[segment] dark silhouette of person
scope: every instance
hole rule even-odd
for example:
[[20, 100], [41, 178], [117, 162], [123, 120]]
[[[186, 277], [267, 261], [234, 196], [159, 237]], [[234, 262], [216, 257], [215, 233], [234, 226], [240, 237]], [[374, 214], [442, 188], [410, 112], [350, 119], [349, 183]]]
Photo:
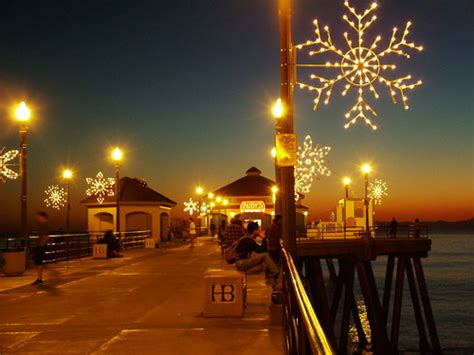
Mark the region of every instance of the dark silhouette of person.
[[419, 238], [420, 236], [420, 228], [421, 230], [420, 222], [418, 218], [416, 218], [415, 221], [413, 228], [413, 233], [415, 238]]
[[280, 264], [280, 258], [281, 246], [280, 242], [282, 235], [282, 226], [281, 228], [282, 215], [277, 214], [273, 220], [271, 225], [267, 228], [266, 232], [267, 242], [268, 243], [267, 247], [270, 254], [275, 263]]
[[389, 234], [391, 238], [396, 238], [398, 223], [395, 218], [394, 216], [392, 220], [390, 223], [390, 227]]
[[120, 257], [120, 244], [118, 238], [115, 237], [113, 231], [111, 230], [107, 230], [104, 234], [104, 236], [101, 240], [97, 241], [101, 244], [106, 244], [107, 246], [107, 256], [108, 258], [115, 257]]
[[36, 219], [38, 231], [38, 242], [36, 247], [32, 250], [33, 258], [34, 262], [37, 267], [37, 279], [31, 284], [34, 286], [40, 286], [44, 284], [43, 278], [43, 269], [44, 261], [46, 257], [47, 246], [49, 239], [48, 216], [47, 212], [38, 212], [36, 215]]

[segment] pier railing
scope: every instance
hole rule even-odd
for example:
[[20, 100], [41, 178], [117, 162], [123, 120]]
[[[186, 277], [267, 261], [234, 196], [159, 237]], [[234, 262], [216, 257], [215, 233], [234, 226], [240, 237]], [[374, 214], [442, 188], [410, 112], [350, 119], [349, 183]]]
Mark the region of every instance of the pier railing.
[[[92, 231], [83, 233], [55, 234], [50, 235], [44, 262], [54, 262], [73, 259], [90, 256], [92, 255], [92, 245], [105, 234], [102, 232], [97, 232]], [[151, 230], [144, 231], [133, 231], [121, 232], [122, 249], [128, 249], [144, 248], [145, 239], [151, 238]], [[5, 239], [5, 245], [4, 249], [8, 250], [12, 250], [24, 248], [24, 239], [17, 237], [9, 237]], [[29, 236], [29, 248], [34, 248], [37, 244], [38, 236], [34, 234]], [[118, 238], [118, 233], [113, 234]]]
[[299, 275], [298, 271], [289, 253], [282, 247], [283, 262], [282, 273], [283, 271], [284, 313], [285, 332], [287, 348], [289, 354], [335, 354], [315, 313]]
[[[365, 227], [345, 227], [342, 223], [330, 222], [323, 222], [314, 228], [308, 228], [306, 234], [298, 236], [300, 238], [316, 239], [320, 240], [331, 239], [360, 239], [366, 236]], [[428, 238], [429, 236], [429, 230], [427, 226], [423, 225], [416, 229], [414, 225], [399, 225], [394, 234], [393, 231], [387, 223], [382, 225], [377, 225], [370, 228], [371, 236], [378, 238], [379, 237], [403, 237], [408, 238], [417, 236]]]

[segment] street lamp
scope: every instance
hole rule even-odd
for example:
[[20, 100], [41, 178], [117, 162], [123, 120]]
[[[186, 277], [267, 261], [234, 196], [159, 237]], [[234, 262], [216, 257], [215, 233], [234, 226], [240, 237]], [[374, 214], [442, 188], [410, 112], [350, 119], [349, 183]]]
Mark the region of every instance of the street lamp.
[[202, 194], [204, 193], [204, 189], [200, 186], [199, 185], [196, 189], [196, 193], [198, 196], [198, 202], [199, 200], [198, 208], [198, 212], [199, 228], [199, 232], [201, 232], [202, 222]]
[[67, 200], [66, 205], [67, 203], [66, 209], [67, 207], [66, 216], [66, 231], [68, 235], [70, 232], [70, 208], [71, 210], [70, 201], [70, 181], [72, 178], [73, 174], [71, 170], [69, 169], [65, 169], [62, 174], [66, 185], [66, 196]]
[[[275, 120], [275, 133], [277, 134], [281, 133], [282, 124], [281, 120], [285, 113], [284, 106], [283, 106], [281, 98], [278, 98], [274, 104], [272, 108], [272, 114]], [[277, 163], [277, 150], [275, 146], [270, 153], [274, 159], [275, 169], [275, 180], [276, 186], [280, 186], [281, 181], [280, 170]], [[278, 200], [274, 200], [274, 209], [276, 214], [278, 214], [282, 211], [280, 211], [281, 202]]]
[[351, 183], [351, 179], [347, 176], [343, 178], [343, 183], [345, 187], [345, 195], [346, 199], [349, 198], [349, 186]]
[[223, 203], [226, 217], [227, 219], [227, 206], [229, 202], [226, 198], [225, 200], [224, 198]]
[[369, 206], [368, 187], [368, 183], [369, 173], [370, 173], [372, 169], [370, 165], [366, 163], [364, 164], [363, 164], [361, 169], [364, 175], [365, 187], [365, 195], [364, 199], [365, 211], [365, 218], [366, 236], [370, 238], [371, 234], [369, 228]]
[[116, 230], [118, 234], [120, 242], [123, 240], [121, 240], [120, 219], [120, 163], [123, 157], [123, 154], [121, 150], [117, 147], [113, 150], [112, 155], [112, 159], [115, 163], [115, 172], [116, 176], [115, 181], [116, 206]]
[[30, 110], [27, 106], [25, 102], [21, 102], [16, 110], [16, 117], [20, 124], [20, 164], [21, 186], [21, 230], [22, 238], [24, 239], [26, 248], [28, 248], [27, 223], [27, 149], [27, 141], [28, 123], [30, 116]]
[[283, 107], [281, 98], [278, 98], [272, 108], [272, 113], [274, 117], [274, 118], [278, 119], [283, 117], [284, 110]]

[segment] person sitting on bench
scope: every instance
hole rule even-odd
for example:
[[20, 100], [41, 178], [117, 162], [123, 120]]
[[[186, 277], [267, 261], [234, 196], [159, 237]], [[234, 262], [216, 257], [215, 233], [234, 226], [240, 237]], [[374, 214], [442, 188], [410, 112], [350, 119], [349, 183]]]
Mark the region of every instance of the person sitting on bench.
[[107, 230], [104, 234], [103, 238], [101, 238], [98, 242], [98, 244], [107, 244], [107, 256], [108, 258], [115, 257], [119, 257], [123, 256], [119, 253], [120, 249], [120, 243], [118, 239], [114, 237], [113, 231], [109, 230]]
[[261, 245], [256, 242], [255, 238], [259, 236], [259, 225], [255, 222], [248, 223], [247, 234], [245, 237], [241, 238], [236, 248], [237, 257], [236, 266], [239, 271], [246, 271], [254, 267], [264, 263], [272, 276], [276, 279], [279, 273], [279, 268], [272, 259], [267, 250], [267, 242], [265, 236]]

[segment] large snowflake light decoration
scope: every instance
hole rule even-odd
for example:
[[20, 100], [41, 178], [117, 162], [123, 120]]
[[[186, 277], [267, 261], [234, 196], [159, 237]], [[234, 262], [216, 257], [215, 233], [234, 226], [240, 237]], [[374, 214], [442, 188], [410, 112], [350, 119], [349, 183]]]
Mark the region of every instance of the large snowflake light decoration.
[[325, 166], [326, 161], [325, 160], [326, 155], [330, 152], [331, 148], [327, 146], [321, 148], [318, 143], [314, 149], [311, 137], [307, 135], [304, 140], [303, 147], [298, 147], [298, 154], [297, 163], [294, 170], [295, 180], [295, 187], [296, 197], [298, 193], [305, 194], [309, 192], [313, 181], [314, 177], [318, 178], [321, 176], [329, 176], [331, 173], [329, 169]]
[[406, 40], [412, 22], [407, 22], [402, 36], [397, 36], [398, 29], [394, 28], [389, 42], [386, 48], [380, 51], [376, 50], [382, 36], [377, 36], [372, 43], [365, 43], [364, 34], [377, 18], [374, 14], [369, 20], [368, 15], [377, 8], [377, 3], [373, 2], [368, 9], [360, 13], [345, 0], [344, 5], [350, 12], [352, 20], [345, 14], [342, 19], [355, 31], [357, 38], [354, 43], [346, 31], [344, 36], [348, 49], [344, 51], [336, 47], [332, 40], [329, 28], [325, 25], [324, 30], [326, 34], [323, 39], [317, 20], [314, 20], [316, 39], [296, 46], [297, 49], [315, 46], [317, 47], [309, 51], [310, 56], [326, 53], [336, 55], [339, 61], [329, 62], [322, 64], [297, 64], [297, 67], [309, 67], [333, 69], [339, 69], [339, 74], [332, 77], [312, 74], [310, 78], [316, 81], [316, 85], [297, 82], [298, 87], [316, 91], [314, 109], [316, 110], [324, 92], [325, 94], [324, 103], [328, 105], [334, 86], [339, 82], [347, 82], [341, 94], [346, 95], [352, 87], [357, 89], [357, 101], [345, 115], [348, 122], [343, 127], [347, 128], [359, 119], [364, 119], [365, 123], [375, 130], [377, 126], [371, 121], [371, 116], [377, 116], [376, 111], [367, 103], [365, 94], [368, 89], [376, 100], [380, 97], [374, 85], [377, 80], [381, 85], [385, 85], [389, 90], [393, 103], [397, 104], [397, 92], [399, 95], [406, 110], [409, 108], [406, 94], [406, 90], [411, 90], [422, 84], [422, 80], [412, 81], [411, 75], [403, 75], [397, 78], [389, 79], [384, 72], [396, 70], [396, 64], [384, 62], [385, 57], [392, 54], [408, 58], [411, 56], [403, 50], [413, 50], [422, 51], [422, 47]]
[[86, 178], [86, 181], [89, 186], [86, 192], [86, 196], [97, 196], [97, 202], [101, 205], [104, 201], [106, 196], [115, 196], [114, 190], [115, 180], [114, 178], [104, 178], [102, 172], [98, 172], [95, 178]]
[[7, 151], [5, 152], [6, 147], [2, 147], [0, 150], [0, 181], [4, 182], [7, 180], [4, 178], [11, 179], [15, 179], [20, 175], [13, 170], [9, 168], [13, 166], [16, 164], [10, 163], [10, 162], [18, 156], [19, 152], [18, 150], [13, 150]]
[[384, 196], [388, 196], [388, 192], [387, 194], [388, 189], [385, 182], [384, 181], [379, 179], [375, 179], [374, 183], [369, 183], [368, 188], [368, 193], [369, 197], [373, 200], [375, 205], [381, 205], [382, 199]]
[[189, 200], [184, 202], [185, 207], [184, 210], [184, 212], [190, 213], [189, 214], [191, 217], [194, 213], [199, 211], [198, 202], [193, 200], [192, 198], [189, 198]]
[[45, 193], [47, 197], [44, 201], [47, 207], [50, 207], [58, 210], [62, 207], [64, 207], [67, 201], [67, 194], [64, 188], [60, 187], [56, 185], [51, 185], [53, 186], [48, 186], [48, 187], [45, 191]]

